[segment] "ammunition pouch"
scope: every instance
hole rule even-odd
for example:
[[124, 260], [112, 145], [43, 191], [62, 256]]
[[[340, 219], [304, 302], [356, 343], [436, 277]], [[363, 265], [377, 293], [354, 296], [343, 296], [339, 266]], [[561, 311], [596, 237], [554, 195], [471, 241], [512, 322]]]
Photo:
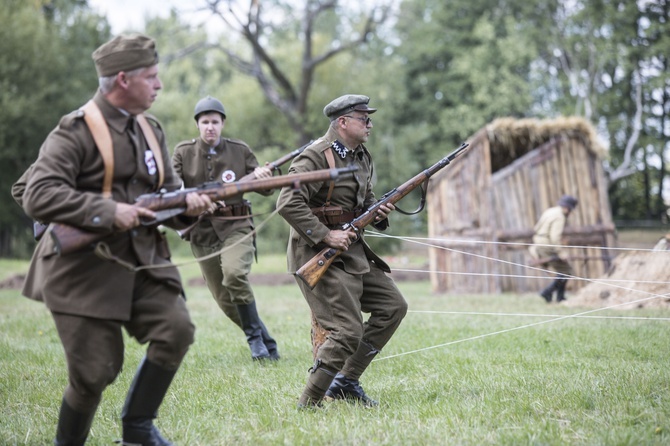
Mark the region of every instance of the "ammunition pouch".
[[246, 200], [242, 201], [244, 202], [227, 205], [216, 210], [213, 215], [216, 217], [241, 217], [251, 215], [251, 203]]
[[350, 222], [359, 216], [363, 213], [361, 209], [357, 209], [352, 211], [345, 211], [339, 206], [322, 206], [309, 209], [318, 218], [320, 222], [327, 226], [335, 226]]

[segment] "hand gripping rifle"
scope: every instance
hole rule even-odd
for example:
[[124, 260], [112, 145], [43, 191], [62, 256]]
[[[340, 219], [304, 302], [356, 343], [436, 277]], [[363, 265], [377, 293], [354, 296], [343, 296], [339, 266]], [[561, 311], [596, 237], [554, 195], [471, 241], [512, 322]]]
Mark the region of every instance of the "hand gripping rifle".
[[[299, 148], [294, 150], [274, 161], [266, 163], [264, 166], [270, 168], [273, 172], [276, 171], [281, 175], [281, 171], [280, 166], [296, 157], [304, 151], [313, 141], [311, 141]], [[186, 228], [177, 231], [181, 238], [187, 238], [188, 234], [206, 217], [213, 215], [214, 211], [208, 210], [200, 214], [195, 222]], [[255, 173], [252, 172], [238, 179], [239, 182], [244, 182], [257, 179]], [[226, 206], [220, 206], [220, 208], [224, 208]]]
[[[149, 209], [156, 212], [156, 219], [149, 221], [142, 221], [142, 225], [153, 225], [182, 213], [186, 210], [186, 195], [192, 192], [208, 195], [212, 201], [219, 201], [243, 193], [292, 186], [297, 189], [300, 184], [336, 180], [342, 175], [351, 173], [357, 170], [356, 166], [318, 170], [312, 172], [290, 175], [285, 175], [264, 179], [259, 179], [226, 183], [206, 183], [197, 187], [169, 192], [161, 192], [141, 195], [137, 197], [135, 205]], [[92, 232], [76, 227], [61, 223], [51, 223], [48, 231], [55, 244], [55, 252], [60, 255], [70, 254], [102, 239], [107, 236], [110, 232]]]
[[[341, 230], [351, 229], [360, 234], [364, 227], [374, 222], [377, 215], [377, 209], [381, 206], [389, 203], [394, 204], [404, 197], [414, 189], [421, 186], [423, 194], [421, 203], [418, 209], [410, 213], [396, 209], [404, 214], [411, 215], [421, 211], [425, 203], [425, 194], [428, 180], [433, 175], [448, 164], [468, 147], [468, 143], [463, 143], [459, 148], [435, 164], [414, 177], [383, 195], [376, 203], [371, 206], [361, 215], [350, 222], [342, 225]], [[334, 259], [344, 251], [334, 248], [326, 247], [294, 273], [307, 284], [310, 288], [314, 288]]]

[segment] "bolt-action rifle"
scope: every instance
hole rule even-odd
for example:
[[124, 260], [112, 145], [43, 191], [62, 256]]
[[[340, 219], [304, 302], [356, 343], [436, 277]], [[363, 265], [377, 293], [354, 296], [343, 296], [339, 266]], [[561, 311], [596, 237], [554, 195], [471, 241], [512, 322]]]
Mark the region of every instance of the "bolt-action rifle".
[[[336, 180], [342, 175], [352, 173], [358, 169], [355, 165], [348, 167], [318, 170], [301, 174], [277, 176], [271, 178], [250, 180], [227, 183], [206, 183], [197, 187], [167, 192], [162, 192], [146, 194], [137, 197], [135, 205], [149, 209], [156, 212], [156, 218], [150, 221], [142, 220], [141, 225], [154, 225], [180, 214], [186, 210], [186, 195], [192, 192], [208, 195], [212, 201], [223, 200], [241, 193], [280, 188], [290, 186], [296, 188], [305, 183], [322, 182]], [[47, 231], [53, 239], [55, 246], [54, 251], [60, 255], [69, 254], [92, 244], [107, 236], [110, 232], [92, 232], [76, 227], [61, 223], [51, 223]]]
[[[281, 176], [281, 171], [280, 166], [291, 160], [303, 152], [312, 142], [311, 140], [310, 142], [297, 149], [294, 150], [274, 161], [266, 163], [265, 167], [270, 168], [272, 172], [277, 171]], [[186, 228], [181, 230], [177, 231], [181, 238], [186, 238], [191, 231], [205, 218], [214, 214], [213, 210], [207, 210], [200, 214], [195, 222]], [[250, 173], [242, 177], [237, 181], [244, 182], [257, 179], [254, 172], [250, 172]], [[225, 206], [225, 205], [217, 207], [222, 210]]]
[[[414, 189], [418, 187], [422, 187], [422, 200], [418, 209], [413, 212], [405, 212], [395, 208], [403, 214], [410, 215], [421, 211], [425, 203], [425, 194], [428, 180], [435, 173], [446, 166], [470, 145], [464, 142], [458, 149], [396, 188], [383, 195], [376, 203], [372, 205], [362, 214], [350, 222], [341, 226], [341, 230], [345, 231], [351, 229], [360, 234], [365, 227], [374, 222], [377, 215], [377, 211], [381, 206], [389, 203], [394, 204], [404, 197]], [[332, 263], [343, 251], [335, 248], [326, 247], [294, 273], [307, 284], [310, 288], [314, 288], [325, 272]]]

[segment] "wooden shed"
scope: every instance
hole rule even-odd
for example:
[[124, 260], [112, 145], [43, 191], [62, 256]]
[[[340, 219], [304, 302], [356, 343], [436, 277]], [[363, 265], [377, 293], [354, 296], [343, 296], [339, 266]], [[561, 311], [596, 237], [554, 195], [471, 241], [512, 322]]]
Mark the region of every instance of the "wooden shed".
[[[579, 198], [579, 206], [570, 214], [565, 232], [565, 245], [576, 246], [568, 249], [575, 274], [579, 277], [593, 278], [601, 276], [607, 271], [611, 260], [605, 247], [614, 247], [615, 229], [612, 219], [602, 161], [606, 151], [597, 141], [595, 130], [588, 121], [576, 116], [549, 120], [503, 118], [495, 121], [480, 130], [469, 140], [470, 148], [446, 168], [437, 173], [430, 182], [427, 201], [428, 229], [432, 246], [429, 252], [433, 292], [486, 293], [513, 292], [533, 292], [546, 285], [547, 274], [528, 267], [530, 260], [528, 249], [536, 222], [544, 210], [555, 205], [562, 195], [569, 194]], [[568, 286], [574, 290], [584, 285], [584, 281], [571, 280]]]

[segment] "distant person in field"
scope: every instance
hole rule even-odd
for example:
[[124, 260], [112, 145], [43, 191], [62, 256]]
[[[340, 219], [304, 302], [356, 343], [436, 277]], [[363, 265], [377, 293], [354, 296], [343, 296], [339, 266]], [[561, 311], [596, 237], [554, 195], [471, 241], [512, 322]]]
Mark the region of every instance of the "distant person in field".
[[551, 303], [555, 292], [556, 303], [566, 300], [565, 293], [568, 277], [573, 275], [573, 270], [568, 261], [567, 252], [561, 247], [564, 229], [569, 215], [577, 206], [578, 200], [570, 195], [564, 195], [558, 201], [556, 206], [548, 209], [543, 213], [534, 228], [533, 245], [528, 249], [535, 260], [540, 262], [543, 267], [554, 270], [558, 273], [555, 279], [544, 289], [540, 293], [547, 303]]
[[[225, 249], [223, 253], [198, 262], [208, 288], [224, 314], [244, 331], [253, 360], [276, 360], [280, 357], [275, 339], [269, 333], [258, 313], [254, 294], [249, 281], [249, 275], [256, 251], [255, 239], [250, 235], [254, 229], [250, 203], [239, 194], [215, 205], [184, 238], [190, 242], [192, 252], [197, 259]], [[268, 167], [259, 167], [256, 157], [249, 146], [241, 140], [221, 137], [226, 121], [226, 114], [223, 104], [216, 98], [208, 96], [197, 101], [194, 110], [194, 118], [200, 137], [180, 142], [174, 149], [173, 166], [177, 174], [181, 177], [186, 189], [210, 182], [232, 183], [251, 173], [258, 179], [272, 178], [272, 170]], [[271, 194], [272, 190], [258, 192], [266, 196]]]

